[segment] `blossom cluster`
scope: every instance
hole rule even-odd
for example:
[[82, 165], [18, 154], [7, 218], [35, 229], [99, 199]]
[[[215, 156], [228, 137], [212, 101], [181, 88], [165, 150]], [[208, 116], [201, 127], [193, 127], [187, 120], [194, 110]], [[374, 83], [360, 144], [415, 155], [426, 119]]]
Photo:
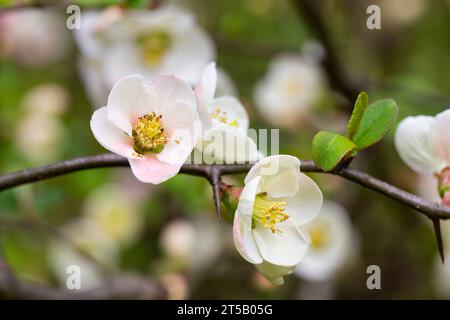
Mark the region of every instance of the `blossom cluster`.
[[[105, 148], [128, 159], [132, 171], [138, 180], [146, 183], [159, 184], [175, 176], [190, 157], [200, 154], [202, 158], [223, 163], [255, 163], [244, 180], [244, 186], [238, 192], [233, 224], [233, 238], [236, 249], [245, 260], [253, 264], [273, 284], [282, 284], [285, 276], [293, 272], [312, 281], [332, 278], [357, 250], [357, 240], [346, 212], [337, 204], [323, 201], [323, 195], [317, 184], [300, 170], [301, 162], [295, 156], [283, 155], [264, 156], [248, 133], [250, 122], [246, 108], [237, 97], [232, 85], [223, 91], [220, 79], [223, 75], [214, 62], [215, 49], [211, 39], [197, 24], [189, 12], [178, 7], [166, 6], [150, 12], [128, 12], [115, 8], [99, 13], [89, 13], [76, 37], [82, 53], [80, 69], [89, 86], [94, 88], [94, 100], [99, 101], [105, 89], [111, 88], [106, 103], [94, 112], [90, 125], [95, 138]], [[306, 120], [310, 110], [320, 104], [325, 94], [326, 84], [317, 59], [304, 55], [283, 55], [275, 58], [269, 68], [269, 72], [255, 87], [254, 100], [259, 112], [273, 125], [294, 128]], [[444, 204], [450, 204], [450, 146], [446, 129], [450, 123], [448, 110], [435, 117], [419, 117], [405, 119], [398, 128], [395, 143], [402, 159], [414, 170], [436, 174], [439, 180], [439, 188]]]

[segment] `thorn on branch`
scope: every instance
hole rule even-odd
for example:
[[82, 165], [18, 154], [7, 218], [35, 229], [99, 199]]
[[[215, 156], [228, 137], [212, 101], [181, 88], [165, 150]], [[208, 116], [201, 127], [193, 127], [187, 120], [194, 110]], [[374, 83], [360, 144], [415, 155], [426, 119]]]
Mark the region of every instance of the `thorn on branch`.
[[444, 247], [442, 237], [441, 227], [440, 223], [440, 219], [436, 218], [432, 218], [433, 225], [434, 231], [436, 238], [438, 250], [441, 258], [442, 263], [444, 264], [445, 260], [444, 251]]
[[209, 181], [212, 187], [213, 191], [214, 202], [219, 222], [220, 223], [222, 219], [221, 201], [222, 195], [222, 185], [223, 183], [221, 179], [221, 173], [219, 168], [215, 167], [210, 167], [210, 169], [207, 174], [208, 181]]

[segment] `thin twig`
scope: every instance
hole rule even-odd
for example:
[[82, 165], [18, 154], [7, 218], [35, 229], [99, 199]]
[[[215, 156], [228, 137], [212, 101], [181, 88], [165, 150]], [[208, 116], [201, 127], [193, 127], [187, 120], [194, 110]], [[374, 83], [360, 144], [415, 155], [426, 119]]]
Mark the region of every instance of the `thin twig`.
[[331, 84], [334, 88], [343, 94], [349, 101], [348, 105], [351, 112], [352, 107], [352, 103], [356, 98], [359, 93], [366, 85], [361, 83], [356, 84], [354, 79], [350, 78], [342, 64], [340, 58], [336, 52], [335, 48], [323, 19], [318, 9], [319, 3], [314, 0], [295, 0], [293, 3], [298, 12], [306, 21], [323, 45], [326, 53], [323, 61], [323, 65], [326, 71]]

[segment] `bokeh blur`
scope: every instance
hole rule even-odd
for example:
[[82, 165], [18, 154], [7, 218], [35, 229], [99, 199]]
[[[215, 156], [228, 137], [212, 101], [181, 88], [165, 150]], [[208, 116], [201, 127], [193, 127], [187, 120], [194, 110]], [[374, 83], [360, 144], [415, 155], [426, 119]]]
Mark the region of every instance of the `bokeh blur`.
[[[67, 14], [65, 1], [0, 0], [0, 174], [81, 156], [93, 155], [106, 152], [93, 137], [89, 125], [92, 112], [105, 104], [109, 90], [117, 79], [129, 73], [140, 73], [150, 78], [156, 74], [177, 72], [193, 86], [206, 62], [216, 60], [219, 68], [219, 92], [237, 95], [249, 112], [251, 128], [280, 128], [280, 152], [311, 160], [311, 141], [317, 131], [326, 130], [343, 133], [356, 93], [366, 89], [372, 101], [387, 97], [395, 99], [400, 108], [399, 120], [409, 115], [433, 115], [450, 107], [450, 0], [322, 0], [316, 7], [317, 18], [298, 0], [220, 0], [134, 1], [90, 0], [70, 1], [81, 6], [81, 29], [69, 30], [66, 25]], [[431, 222], [416, 212], [388, 198], [331, 175], [311, 174], [328, 200], [318, 223], [310, 226], [311, 252], [282, 286], [274, 286], [258, 273], [254, 266], [243, 260], [234, 248], [230, 220], [217, 221], [210, 188], [206, 179], [181, 174], [157, 187], [138, 182], [128, 168], [103, 168], [84, 171], [0, 192], [0, 239], [5, 259], [20, 278], [51, 286], [66, 287], [67, 265], [80, 265], [83, 271], [83, 289], [94, 288], [106, 280], [102, 268], [157, 279], [166, 289], [171, 299], [358, 299], [419, 299], [450, 298], [450, 265], [441, 265]], [[439, 201], [436, 179], [415, 174], [401, 161], [393, 144], [394, 128], [380, 144], [360, 154], [351, 166], [433, 201]], [[368, 30], [366, 7], [375, 3], [381, 7], [381, 30]], [[369, 290], [366, 285], [369, 265], [378, 265], [381, 270], [381, 290]], [[152, 13], [168, 5], [177, 6], [172, 16], [164, 19]], [[450, 259], [450, 223], [443, 222], [444, 239]], [[181, 36], [167, 39], [163, 29], [184, 29]], [[178, 48], [165, 63], [159, 63], [169, 47]], [[137, 52], [143, 52], [144, 61], [138, 61]], [[234, 181], [241, 185], [243, 176], [236, 176]]]

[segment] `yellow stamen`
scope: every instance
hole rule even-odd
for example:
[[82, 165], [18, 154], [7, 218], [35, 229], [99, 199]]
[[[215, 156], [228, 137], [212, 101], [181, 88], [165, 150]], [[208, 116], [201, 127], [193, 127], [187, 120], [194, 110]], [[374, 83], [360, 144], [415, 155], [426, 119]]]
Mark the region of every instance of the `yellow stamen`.
[[223, 111], [219, 108], [221, 107], [216, 107], [216, 109], [211, 113], [211, 117], [223, 123], [234, 127], [238, 127], [238, 123], [237, 119], [232, 119], [234, 120], [229, 121], [228, 116], [226, 111]]
[[134, 141], [134, 150], [140, 155], [142, 155], [146, 152], [158, 153], [163, 150], [164, 146], [167, 142], [167, 137], [161, 122], [162, 115], [156, 115], [153, 111], [151, 114], [147, 114], [139, 118], [137, 122], [133, 126], [132, 134]]
[[280, 232], [281, 234], [281, 230], [275, 226], [276, 223], [280, 223], [288, 219], [290, 217], [285, 212], [285, 208], [286, 202], [273, 201], [267, 200], [267, 193], [261, 193], [256, 196], [253, 209], [253, 224], [257, 223], [261, 223], [264, 227], [269, 229], [273, 232], [271, 233]]
[[144, 61], [150, 67], [154, 67], [160, 65], [164, 57], [171, 45], [171, 40], [170, 36], [167, 32], [163, 31], [152, 31], [154, 32], [147, 33], [140, 36], [137, 41], [141, 49], [141, 53]]

